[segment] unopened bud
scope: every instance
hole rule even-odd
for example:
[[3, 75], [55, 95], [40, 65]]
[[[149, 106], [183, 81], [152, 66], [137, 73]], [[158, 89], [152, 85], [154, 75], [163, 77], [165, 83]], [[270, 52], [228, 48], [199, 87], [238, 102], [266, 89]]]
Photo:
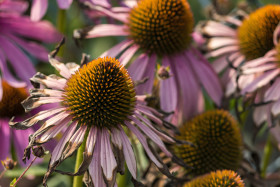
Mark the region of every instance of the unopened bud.
[[43, 147], [42, 146], [38, 146], [34, 148], [33, 149], [33, 155], [37, 157], [41, 157], [40, 158], [44, 156], [45, 155], [45, 151]]
[[11, 170], [16, 166], [17, 162], [12, 160], [13, 159], [11, 159], [7, 157], [6, 160], [1, 161], [2, 164], [6, 170]]

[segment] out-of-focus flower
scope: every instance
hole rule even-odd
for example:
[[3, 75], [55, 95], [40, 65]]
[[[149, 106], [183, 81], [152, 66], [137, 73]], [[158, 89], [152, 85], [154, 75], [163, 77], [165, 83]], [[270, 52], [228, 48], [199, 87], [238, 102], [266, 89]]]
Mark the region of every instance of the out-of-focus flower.
[[[0, 2], [0, 28], [1, 26], [0, 35], [0, 63], [1, 77], [13, 87], [22, 87], [26, 84], [29, 84], [29, 78], [35, 74], [35, 69], [32, 64], [31, 60], [25, 52], [33, 56], [38, 59], [43, 61], [47, 61], [48, 53], [46, 49], [40, 44], [37, 42], [47, 42], [45, 43], [57, 42], [61, 36], [49, 22], [45, 21], [36, 22], [32, 22], [29, 17], [21, 15], [27, 9], [27, 4], [22, 1], [17, 1], [5, 0]], [[3, 89], [2, 91], [1, 80], [0, 82], [0, 99], [1, 101]], [[13, 75], [10, 70], [11, 67], [14, 73]]]
[[[11, 157], [10, 153], [12, 145], [14, 146], [16, 155], [19, 162], [21, 166], [26, 166], [22, 161], [22, 159], [25, 147], [28, 145], [28, 138], [30, 134], [35, 132], [31, 129], [26, 130], [28, 131], [11, 129], [9, 126], [9, 122], [10, 118], [14, 116], [16, 121], [19, 120], [23, 120], [24, 115], [24, 109], [21, 105], [21, 102], [29, 96], [25, 87], [20, 88], [15, 88], [10, 85], [4, 80], [2, 80], [3, 96], [0, 102], [0, 160], [4, 160], [8, 157]], [[4, 168], [1, 167], [0, 170]]]
[[[209, 52], [206, 57], [218, 57], [213, 63], [214, 70], [219, 73], [223, 72], [222, 81], [225, 87], [226, 92], [225, 95], [229, 96], [239, 90], [237, 89], [242, 89], [252, 82], [255, 78], [255, 74], [247, 74], [247, 76], [238, 77], [237, 70], [242, 64], [247, 64], [248, 61], [262, 57], [265, 59], [270, 58], [272, 54], [266, 53], [274, 47], [273, 40], [274, 32], [280, 20], [280, 5], [267, 5], [267, 6], [260, 8], [248, 15], [244, 13], [233, 16], [226, 16], [219, 21], [207, 21], [202, 28], [202, 34], [206, 36], [207, 40], [207, 48]], [[258, 60], [260, 64], [263, 60], [262, 58]], [[243, 18], [245, 19], [243, 21], [239, 20]], [[238, 88], [237, 87], [237, 78], [238, 80]]]
[[[156, 64], [158, 63], [165, 67], [170, 67], [170, 78], [159, 80], [160, 88], [160, 106], [163, 111], [170, 112], [175, 111], [175, 114], [186, 119], [200, 112], [204, 109], [204, 103], [201, 84], [217, 105], [220, 105], [222, 96], [222, 90], [217, 76], [209, 64], [195, 47], [191, 46], [192, 37], [192, 33], [194, 22], [192, 13], [188, 3], [184, 0], [141, 0], [133, 8], [127, 7], [115, 7], [111, 9], [99, 9], [100, 11], [104, 10], [107, 15], [121, 22], [121, 24], [100, 24], [90, 29], [75, 30], [74, 35], [75, 38], [92, 38], [108, 36], [126, 36], [126, 39], [101, 55], [102, 56], [110, 56], [114, 57], [119, 56], [121, 62], [124, 67], [139, 50], [140, 54], [135, 58], [128, 69], [131, 75], [134, 80], [141, 80], [148, 76], [149, 80], [145, 83], [136, 88], [138, 94], [148, 94], [152, 93], [153, 86], [156, 72]], [[92, 11], [98, 8], [93, 6]], [[118, 12], [121, 8], [122, 12]]]
[[181, 134], [177, 136], [176, 139], [191, 142], [195, 146], [187, 145], [180, 145], [174, 144], [173, 148], [175, 153], [179, 158], [183, 159], [185, 163], [194, 169], [186, 168], [187, 172], [188, 173], [194, 176], [205, 174], [211, 171], [214, 171], [220, 169], [227, 169], [236, 170], [240, 166], [240, 162], [242, 157], [242, 142], [240, 130], [238, 124], [234, 118], [226, 111], [222, 110], [216, 110], [212, 111], [209, 111], [197, 116], [179, 128]]
[[239, 175], [235, 172], [230, 170], [217, 170], [219, 171], [212, 172], [208, 174], [198, 177], [191, 181], [184, 184], [184, 187], [204, 187], [208, 186], [226, 187], [243, 187], [245, 186]]
[[[58, 70], [61, 76], [52, 75], [48, 76], [38, 73], [30, 80], [35, 84], [35, 89], [31, 90], [31, 96], [23, 102], [24, 109], [28, 111], [45, 104], [50, 103], [56, 103], [60, 106], [42, 111], [22, 122], [10, 122], [11, 127], [22, 129], [27, 129], [31, 127], [39, 121], [45, 120], [44, 124], [30, 137], [29, 145], [25, 151], [25, 156], [28, 158], [30, 154], [30, 148], [36, 145], [46, 143], [64, 129], [65, 131], [62, 137], [54, 149], [49, 165], [49, 169], [45, 176], [43, 183], [45, 184], [48, 177], [60, 163], [70, 156], [85, 142], [84, 159], [79, 170], [76, 174], [80, 175], [88, 170], [94, 185], [99, 187], [107, 185], [104, 184], [114, 185], [117, 172], [124, 172], [124, 162], [126, 162], [128, 169], [136, 181], [136, 161], [131, 144], [126, 133], [131, 132], [135, 135], [143, 146], [148, 156], [157, 167], [164, 173], [171, 176], [167, 168], [157, 156], [153, 149], [149, 144], [147, 137], [151, 140], [167, 155], [171, 157], [171, 153], [167, 150], [160, 137], [170, 142], [175, 142], [170, 137], [156, 129], [149, 119], [159, 126], [163, 126], [163, 121], [158, 119], [163, 116], [153, 109], [145, 105], [145, 96], [136, 95], [133, 82], [126, 69], [122, 66], [118, 60], [109, 57], [99, 58], [88, 63], [84, 63], [81, 67], [74, 63], [70, 63], [64, 64], [59, 62], [50, 55], [50, 64]], [[147, 118], [143, 117], [144, 114]]]

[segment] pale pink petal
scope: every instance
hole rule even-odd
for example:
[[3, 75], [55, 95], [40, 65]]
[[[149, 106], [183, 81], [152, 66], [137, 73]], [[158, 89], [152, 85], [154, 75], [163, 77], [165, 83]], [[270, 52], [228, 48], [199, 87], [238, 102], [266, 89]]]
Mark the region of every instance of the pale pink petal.
[[275, 70], [267, 72], [255, 79], [252, 83], [242, 90], [241, 94], [245, 94], [245, 93], [254, 91], [259, 88], [267, 84], [268, 83], [279, 74], [280, 70], [278, 69]]
[[213, 21], [208, 21], [205, 27], [204, 28], [203, 32], [208, 35], [211, 36], [223, 36], [236, 37], [237, 31], [223, 24]]
[[206, 40], [202, 35], [201, 33], [194, 31], [196, 32], [194, 32], [191, 34], [193, 39], [194, 40], [197, 45], [198, 43], [198, 47], [199, 45], [200, 47], [204, 45], [203, 44], [207, 41]]
[[228, 53], [232, 53], [238, 51], [239, 49], [239, 47], [237, 46], [225, 46], [227, 47], [218, 48], [220, 49], [213, 50], [210, 52], [206, 54], [206, 58], [215, 57], [217, 57]]
[[28, 2], [20, 1], [11, 1], [3, 0], [5, 1], [1, 1], [0, 12], [14, 12], [18, 14], [19, 13], [23, 13], [27, 10], [28, 6]]
[[47, 10], [48, 6], [48, 0], [33, 0], [30, 14], [30, 17], [32, 21], [38, 21], [42, 19], [42, 18], [45, 14]]
[[[218, 106], [221, 104], [221, 100], [223, 96], [223, 92], [221, 86], [221, 84], [217, 75], [214, 71], [210, 65], [203, 56], [198, 53], [201, 53], [195, 50], [197, 49], [193, 49], [191, 54], [191, 52], [184, 53], [188, 56], [188, 58], [191, 60], [189, 61], [195, 71], [197, 76], [209, 95]], [[195, 57], [194, 54], [196, 54], [198, 59], [193, 58]]]
[[172, 157], [171, 153], [167, 150], [161, 139], [159, 138], [157, 134], [148, 127], [145, 125], [140, 121], [136, 118], [132, 116], [128, 117], [138, 126], [145, 135], [151, 139], [154, 143], [158, 145], [161, 150], [169, 157]]
[[152, 91], [154, 80], [155, 73], [156, 59], [156, 55], [154, 54], [152, 54], [149, 59], [148, 66], [147, 64], [146, 69], [143, 75], [143, 78], [146, 78], [147, 76], [148, 80], [146, 82], [136, 87], [136, 91], [137, 95], [148, 94], [150, 94]]
[[136, 107], [138, 110], [140, 112], [147, 116], [147, 117], [153, 121], [157, 124], [162, 125], [163, 124], [161, 120], [155, 116], [149, 111], [139, 105], [136, 106]]
[[107, 51], [100, 55], [100, 57], [104, 57], [108, 56], [111, 57], [115, 57], [119, 54], [130, 45], [134, 42], [131, 40], [124, 40]]
[[241, 70], [245, 70], [249, 68], [256, 67], [264, 64], [268, 62], [271, 62], [276, 61], [275, 57], [260, 57], [262, 58], [253, 59], [255, 60], [247, 61], [241, 68]]
[[139, 48], [139, 46], [135, 44], [131, 46], [120, 56], [119, 60], [123, 66], [126, 66], [129, 61], [133, 56]]
[[59, 113], [45, 121], [38, 131], [43, 130], [47, 128], [58, 124], [64, 120], [65, 118], [69, 116], [69, 113], [67, 112], [63, 112]]
[[250, 74], [259, 73], [263, 73], [263, 72], [277, 68], [278, 68], [278, 65], [274, 63], [269, 63], [271, 64], [265, 64], [260, 66], [249, 68], [244, 69], [242, 72], [242, 74]]
[[278, 100], [280, 97], [280, 78], [278, 77], [269, 89], [265, 92], [264, 99], [265, 102]]
[[117, 165], [114, 155], [112, 151], [109, 134], [108, 131], [105, 129], [101, 130], [101, 152], [100, 152], [102, 156], [101, 159], [101, 166], [103, 169], [104, 176], [105, 176], [107, 180], [112, 180], [113, 175], [113, 171], [116, 169]]
[[67, 79], [69, 79], [71, 75], [71, 73], [64, 63], [59, 62], [59, 61], [54, 58], [50, 56], [49, 57], [49, 61], [50, 63], [60, 74], [61, 75]]
[[87, 38], [92, 38], [108, 36], [126, 36], [130, 34], [126, 31], [126, 27], [128, 27], [123, 25], [105, 24], [99, 24], [101, 25], [94, 26], [91, 30], [87, 32], [86, 37]]
[[210, 49], [214, 49], [226, 46], [233, 46], [231, 45], [237, 46], [238, 44], [238, 42], [236, 38], [220, 37], [214, 37], [210, 39], [209, 40], [207, 43], [207, 47]]
[[120, 133], [119, 134], [122, 141], [123, 149], [123, 151], [126, 163], [129, 170], [134, 179], [136, 179], [137, 176], [136, 175], [137, 171], [136, 162], [135, 156], [130, 142], [127, 136], [123, 130], [121, 126], [120, 129]]
[[72, 3], [73, 0], [57, 0], [57, 1], [59, 8], [64, 9], [68, 9]]
[[54, 162], [58, 161], [60, 158], [66, 144], [70, 139], [73, 135], [75, 131], [77, 123], [72, 123], [67, 129], [64, 133], [62, 137], [59, 141], [52, 153], [51, 162], [50, 160], [50, 165], [54, 164]]
[[[93, 156], [93, 158], [89, 166], [89, 173], [92, 179], [94, 186], [99, 187], [106, 187], [103, 177], [102, 173], [101, 164], [101, 144], [102, 141], [101, 137], [101, 133], [99, 129], [97, 130], [95, 146]], [[103, 158], [106, 155], [102, 155]]]
[[[0, 154], [0, 160], [5, 160], [9, 155], [10, 157], [9, 153], [11, 144], [11, 134], [10, 129], [8, 124], [8, 120], [6, 120], [0, 119], [0, 145], [1, 149]], [[3, 168], [2, 165], [1, 163], [0, 170], [0, 172]]]
[[128, 18], [129, 14], [126, 12], [114, 12], [115, 9], [112, 9], [104, 8], [101, 6], [94, 6], [92, 7], [93, 11], [99, 11], [106, 15], [107, 16], [108, 16], [116, 20], [120, 21], [124, 23], [127, 23], [128, 22]]
[[237, 26], [241, 26], [242, 22], [241, 20], [234, 18], [236, 17], [229, 16], [225, 16], [225, 21], [236, 25]]
[[[177, 85], [174, 74], [175, 74], [171, 68], [169, 72], [171, 76], [169, 78], [162, 80], [160, 80], [160, 106], [162, 110], [166, 112], [170, 112], [174, 111], [177, 105], [178, 100]], [[170, 64], [175, 62], [171, 62], [166, 55], [165, 57], [164, 55], [162, 62], [162, 66], [167, 67], [171, 67]]]
[[278, 102], [273, 103], [271, 110], [272, 114], [275, 116], [279, 115], [280, 111], [280, 100], [276, 101]]
[[102, 6], [107, 8], [111, 8], [111, 4], [107, 1], [109, 0], [90, 0], [93, 4]]
[[162, 168], [163, 166], [157, 159], [150, 149], [148, 145], [147, 141], [143, 134], [134, 126], [127, 121], [125, 121], [125, 125], [134, 133], [144, 148], [149, 157], [153, 162], [154, 163], [155, 163], [157, 167]]
[[260, 126], [263, 122], [267, 120], [267, 112], [266, 112], [268, 108], [268, 105], [263, 106], [257, 107], [256, 107], [253, 113], [253, 119], [257, 126]]
[[1, 46], [5, 46], [6, 47], [2, 47], [2, 49], [12, 65], [14, 70], [20, 78], [26, 82], [29, 82], [29, 80], [35, 73], [36, 72], [34, 66], [33, 68], [32, 63], [26, 55], [15, 45], [6, 38], [0, 36], [0, 40]]
[[67, 117], [56, 125], [47, 130], [38, 140], [39, 143], [43, 142], [43, 143], [48, 141], [52, 138], [54, 137], [59, 133], [65, 128], [66, 128], [69, 123], [71, 120], [71, 116], [69, 117]]
[[93, 154], [94, 149], [97, 135], [97, 129], [96, 127], [92, 127], [92, 129], [91, 127], [87, 138], [86, 146], [86, 150], [91, 154]]

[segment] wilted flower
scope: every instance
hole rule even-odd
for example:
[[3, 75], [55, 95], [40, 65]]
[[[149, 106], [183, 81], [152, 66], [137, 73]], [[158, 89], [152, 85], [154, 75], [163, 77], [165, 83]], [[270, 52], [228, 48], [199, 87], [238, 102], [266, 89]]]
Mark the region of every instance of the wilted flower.
[[[0, 2], [0, 25], [1, 29], [0, 32], [0, 63], [1, 77], [13, 87], [22, 87], [29, 83], [29, 78], [35, 73], [35, 69], [32, 64], [31, 60], [25, 52], [31, 55], [40, 60], [46, 61], [48, 52], [43, 46], [37, 42], [44, 42], [48, 43], [52, 42], [56, 42], [60, 39], [60, 35], [50, 23], [46, 21], [37, 22], [35, 23], [30, 20], [28, 16], [23, 16], [22, 13], [28, 8], [26, 2], [21, 1], [17, 1], [5, 0]], [[0, 101], [1, 99], [3, 90], [0, 84]], [[14, 73], [16, 74], [16, 77], [11, 73], [10, 68], [12, 68]], [[19, 83], [19, 80], [24, 81]]]
[[160, 88], [160, 106], [163, 111], [170, 112], [175, 111], [176, 115], [182, 116], [188, 118], [202, 111], [204, 107], [203, 96], [201, 86], [202, 85], [217, 105], [221, 103], [222, 92], [218, 78], [214, 71], [198, 50], [191, 46], [194, 21], [192, 13], [188, 3], [184, 0], [144, 0], [140, 1], [134, 1], [135, 6], [132, 9], [126, 6], [120, 7], [115, 7], [110, 10], [92, 6], [92, 11], [98, 10], [103, 11], [107, 15], [121, 22], [121, 24], [100, 24], [90, 29], [77, 30], [73, 33], [75, 38], [92, 38], [108, 36], [126, 36], [126, 39], [101, 55], [102, 56], [110, 56], [114, 57], [119, 56], [120, 61], [124, 67], [139, 50], [142, 53], [130, 64], [129, 71], [134, 80], [141, 80], [147, 77], [150, 79], [145, 83], [136, 88], [137, 94], [148, 94], [152, 93], [156, 70], [157, 61], [164, 67], [170, 67], [170, 78], [159, 80]]
[[[86, 141], [84, 153], [84, 159], [79, 169], [75, 175], [80, 175], [88, 170], [92, 183], [96, 186], [114, 185], [117, 172], [124, 173], [124, 162], [126, 162], [128, 169], [135, 180], [136, 178], [136, 162], [132, 147], [127, 135], [128, 132], [132, 132], [143, 146], [148, 156], [163, 173], [170, 175], [167, 168], [156, 155], [146, 138], [151, 139], [167, 156], [172, 156], [165, 146], [160, 138], [161, 137], [170, 142], [175, 142], [170, 137], [156, 129], [149, 119], [159, 126], [163, 126], [163, 121], [158, 118], [162, 115], [150, 107], [145, 106], [145, 96], [136, 95], [135, 91], [134, 84], [126, 69], [122, 66], [118, 60], [109, 57], [99, 58], [90, 62], [82, 64], [81, 67], [74, 63], [70, 63], [64, 64], [53, 58], [55, 51], [49, 59], [52, 66], [58, 70], [61, 76], [53, 75], [47, 76], [41, 73], [37, 73], [31, 80], [35, 87], [31, 92], [31, 96], [23, 102], [24, 109], [28, 111], [45, 104], [50, 103], [58, 103], [60, 106], [43, 111], [22, 122], [16, 123], [10, 122], [11, 127], [22, 129], [28, 129], [39, 121], [45, 120], [43, 125], [31, 136], [29, 144], [25, 151], [25, 156], [28, 158], [30, 154], [30, 150], [33, 146], [45, 143], [54, 137], [63, 130], [65, 130], [62, 137], [52, 153], [48, 171], [43, 182], [45, 184], [46, 180], [59, 164], [74, 153], [79, 148], [82, 143]], [[144, 114], [147, 118], [143, 117]]]
[[189, 182], [184, 185], [184, 187], [201, 187], [205, 186], [225, 187], [243, 187], [245, 186], [239, 175], [235, 172], [230, 170], [217, 170], [219, 171], [212, 172], [208, 174], [198, 177]]
[[188, 145], [178, 145], [174, 144], [173, 148], [175, 153], [179, 158], [183, 159], [186, 164], [193, 169], [186, 168], [188, 173], [194, 176], [205, 174], [211, 171], [214, 171], [220, 169], [228, 169], [235, 170], [239, 167], [242, 156], [242, 142], [240, 130], [238, 124], [234, 118], [226, 111], [222, 110], [214, 110], [212, 111], [208, 111], [202, 114], [197, 116], [179, 128], [181, 134], [176, 137], [178, 140], [182, 140], [192, 142], [194, 146]]
[[[236, 69], [238, 69], [240, 65], [248, 63], [247, 61], [256, 59], [262, 57], [271, 58], [271, 54], [266, 53], [274, 47], [273, 40], [274, 32], [280, 20], [280, 5], [268, 5], [253, 12], [249, 15], [240, 12], [235, 16], [225, 16], [221, 21], [209, 21], [204, 24], [202, 28], [202, 33], [208, 38], [207, 45], [208, 50], [210, 50], [206, 57], [219, 57], [213, 62], [213, 66], [217, 73], [223, 72], [222, 80], [226, 90], [226, 96], [229, 96], [237, 91], [237, 77], [238, 79], [238, 88], [242, 89], [253, 81], [256, 77], [252, 74], [248, 74], [247, 76], [238, 77]], [[259, 63], [263, 62], [263, 59], [259, 59]], [[244, 20], [239, 20], [244, 18]]]

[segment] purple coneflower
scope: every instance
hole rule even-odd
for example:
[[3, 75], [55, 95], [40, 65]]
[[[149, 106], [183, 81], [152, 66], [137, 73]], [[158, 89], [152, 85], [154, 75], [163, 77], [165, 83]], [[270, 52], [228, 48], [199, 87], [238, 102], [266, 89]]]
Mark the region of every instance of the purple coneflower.
[[[26, 166], [22, 161], [22, 159], [25, 147], [28, 145], [28, 136], [34, 132], [32, 128], [27, 130], [28, 131], [11, 129], [9, 126], [9, 121], [11, 117], [16, 116], [15, 119], [16, 121], [23, 120], [24, 109], [21, 105], [21, 102], [29, 96], [25, 87], [17, 88], [13, 87], [4, 80], [2, 80], [3, 95], [0, 104], [0, 160], [3, 160], [10, 156], [11, 159], [11, 149], [12, 145], [14, 146], [16, 155], [19, 162], [21, 166]], [[4, 169], [1, 165], [0, 170]]]
[[[26, 2], [20, 1], [15, 1], [5, 0], [0, 2], [0, 28], [1, 26], [0, 35], [0, 63], [1, 77], [13, 87], [23, 87], [25, 83], [29, 84], [29, 78], [35, 74], [35, 69], [32, 64], [31, 59], [27, 56], [25, 52], [31, 55], [40, 60], [44, 61], [48, 61], [48, 53], [46, 49], [36, 41], [49, 43], [52, 42], [57, 42], [61, 36], [49, 22], [45, 21], [33, 22], [26, 16], [21, 15], [28, 8]], [[0, 80], [0, 101], [1, 99], [3, 90], [2, 89]], [[10, 69], [11, 67], [16, 75], [16, 77], [11, 73]], [[20, 80], [24, 82], [20, 82]]]
[[[222, 92], [218, 78], [208, 62], [204, 58], [197, 49], [191, 45], [194, 21], [192, 13], [188, 3], [184, 0], [141, 0], [132, 8], [127, 6], [119, 7], [115, 7], [110, 10], [92, 6], [92, 11], [98, 10], [100, 11], [104, 10], [105, 14], [121, 22], [121, 24], [101, 24], [96, 26], [91, 29], [77, 30], [73, 33], [75, 38], [92, 38], [108, 36], [127, 36], [124, 40], [112, 48], [101, 55], [114, 57], [119, 56], [120, 61], [125, 67], [135, 54], [139, 54], [131, 64], [128, 70], [134, 80], [142, 80], [147, 77], [149, 78], [147, 82], [139, 86], [136, 90], [138, 94], [151, 94], [155, 78], [156, 64], [161, 64], [159, 75], [160, 85], [160, 106], [163, 111], [168, 112], [184, 112], [178, 116], [182, 116], [186, 119], [202, 111], [204, 107], [204, 103], [201, 84], [218, 106], [221, 102]], [[160, 72], [164, 72], [163, 76]]]
[[[238, 75], [236, 69], [240, 67], [243, 64], [247, 64], [247, 62], [258, 58], [259, 63], [271, 58], [272, 53], [266, 53], [274, 47], [273, 38], [274, 32], [280, 20], [280, 5], [267, 5], [267, 6], [260, 8], [248, 15], [245, 13], [241, 12], [235, 16], [228, 16], [222, 17], [220, 21], [209, 21], [204, 24], [202, 28], [202, 34], [206, 36], [207, 42], [207, 47], [210, 52], [207, 55], [207, 57], [218, 57], [213, 63], [213, 66], [216, 72], [219, 73], [223, 72], [222, 81], [225, 88], [225, 96], [229, 96], [239, 90], [237, 89], [242, 89], [252, 82], [255, 78], [255, 74], [250, 74], [244, 75], [238, 79], [238, 88], [237, 85], [237, 81]], [[244, 18], [243, 22], [240, 18]]]
[[171, 157], [171, 153], [167, 150], [160, 137], [170, 142], [175, 142], [170, 137], [156, 129], [150, 119], [158, 126], [162, 126], [165, 123], [157, 117], [163, 116], [153, 109], [145, 105], [145, 96], [136, 95], [134, 84], [127, 71], [119, 61], [110, 57], [99, 58], [87, 63], [83, 63], [81, 67], [74, 63], [70, 63], [64, 64], [53, 58], [57, 51], [55, 51], [49, 60], [52, 66], [59, 72], [61, 76], [53, 75], [47, 76], [41, 73], [38, 73], [30, 79], [35, 87], [30, 91], [31, 95], [22, 104], [27, 112], [39, 106], [50, 103], [57, 103], [59, 106], [46, 110], [40, 112], [22, 122], [10, 122], [11, 127], [22, 129], [27, 129], [31, 127], [39, 121], [45, 121], [41, 128], [36, 131], [30, 138], [29, 146], [25, 149], [25, 158], [30, 156], [30, 150], [33, 146], [46, 143], [60, 132], [64, 130], [63, 136], [58, 143], [52, 153], [48, 171], [45, 176], [44, 185], [49, 176], [61, 162], [70, 156], [85, 142], [84, 159], [79, 169], [75, 175], [80, 175], [88, 170], [92, 184], [99, 187], [107, 185], [114, 185], [117, 172], [124, 173], [124, 160], [132, 176], [136, 181], [136, 162], [132, 147], [127, 135], [130, 131], [136, 136], [144, 148], [148, 156], [162, 172], [169, 174], [166, 167], [157, 156], [150, 144], [149, 138], [167, 155]]

